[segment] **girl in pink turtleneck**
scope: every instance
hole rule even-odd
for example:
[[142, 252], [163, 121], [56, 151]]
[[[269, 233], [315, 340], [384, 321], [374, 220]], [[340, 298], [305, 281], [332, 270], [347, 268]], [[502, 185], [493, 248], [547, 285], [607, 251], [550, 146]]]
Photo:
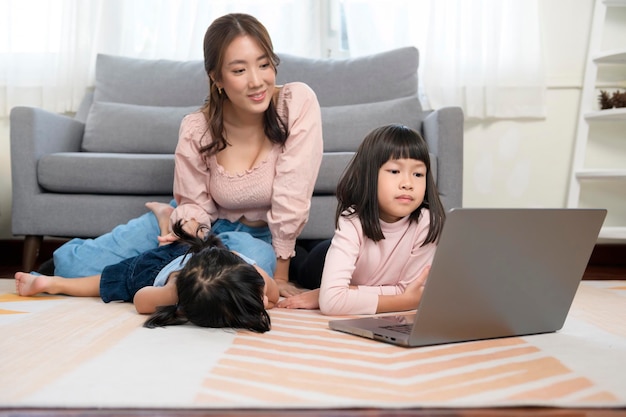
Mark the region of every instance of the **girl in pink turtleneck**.
[[338, 206], [336, 216], [336, 230], [325, 258], [320, 289], [289, 297], [279, 302], [278, 307], [319, 309], [325, 315], [369, 314], [417, 309], [445, 218], [445, 211], [439, 197], [431, 170], [427, 144], [418, 132], [405, 126], [393, 124], [378, 128], [369, 133], [360, 146], [337, 187]]

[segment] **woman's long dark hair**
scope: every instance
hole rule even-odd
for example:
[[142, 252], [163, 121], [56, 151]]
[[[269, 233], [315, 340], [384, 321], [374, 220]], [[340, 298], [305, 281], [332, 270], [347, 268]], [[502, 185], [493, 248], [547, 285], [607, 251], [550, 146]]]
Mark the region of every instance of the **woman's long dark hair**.
[[410, 214], [411, 221], [419, 221], [422, 208], [428, 208], [430, 212], [430, 225], [428, 233], [423, 245], [436, 241], [441, 232], [445, 218], [445, 210], [439, 196], [431, 170], [430, 158], [427, 143], [418, 132], [403, 125], [391, 124], [374, 129], [365, 137], [339, 182], [337, 188], [337, 195], [338, 203], [335, 220], [337, 228], [339, 216], [349, 216], [356, 215], [360, 219], [365, 235], [376, 242], [384, 238], [380, 225], [380, 213], [378, 203], [378, 177], [380, 167], [391, 159], [402, 159], [407, 158], [422, 161], [427, 167], [425, 196], [422, 204]]
[[[241, 13], [231, 13], [214, 20], [205, 33], [204, 42], [204, 62], [205, 70], [209, 78], [209, 95], [201, 110], [207, 120], [212, 141], [201, 148], [200, 152], [207, 156], [217, 153], [229, 145], [224, 135], [223, 109], [224, 101], [228, 99], [227, 95], [218, 91], [216, 81], [221, 81], [224, 55], [227, 48], [236, 37], [243, 36], [248, 36], [256, 41], [267, 57], [275, 73], [281, 60], [273, 50], [273, 45], [267, 30], [257, 19], [250, 15]], [[286, 123], [279, 117], [273, 100], [271, 100], [268, 108], [264, 114], [264, 132], [271, 142], [283, 145], [288, 138], [288, 129]]]
[[192, 236], [183, 230], [181, 222], [177, 222], [173, 227], [174, 233], [191, 246], [188, 252], [191, 257], [175, 279], [178, 296], [178, 305], [159, 307], [155, 313], [145, 322], [144, 326], [150, 328], [182, 324], [189, 322], [202, 327], [247, 329], [256, 332], [262, 333], [270, 330], [270, 318], [264, 306], [264, 279], [253, 266], [247, 263], [240, 257], [224, 247], [219, 238], [210, 233], [207, 239], [199, 237], [204, 232], [209, 228], [201, 225], [196, 236]]

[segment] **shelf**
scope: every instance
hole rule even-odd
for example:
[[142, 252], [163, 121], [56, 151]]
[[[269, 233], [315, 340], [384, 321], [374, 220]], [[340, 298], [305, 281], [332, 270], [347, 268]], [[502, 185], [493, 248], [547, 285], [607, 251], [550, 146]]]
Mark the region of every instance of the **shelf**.
[[603, 227], [600, 232], [598, 237], [601, 239], [611, 239], [622, 240], [626, 239], [626, 227]]
[[[599, 104], [600, 93], [603, 89], [610, 95], [614, 89], [623, 90], [622, 85], [626, 80], [623, 73], [626, 68], [626, 42], [621, 31], [609, 48], [603, 47], [603, 37], [610, 33], [606, 28], [618, 24], [622, 27], [624, 20], [623, 12], [626, 7], [626, 0], [591, 0], [594, 6], [582, 87], [571, 168], [566, 207], [580, 207], [583, 187], [587, 199], [593, 195], [593, 205], [599, 207], [605, 204], [609, 207], [618, 207], [611, 215], [610, 226], [603, 227], [599, 235], [599, 239], [614, 241], [626, 241], [626, 227], [623, 210], [626, 204], [622, 190], [626, 188], [626, 167], [621, 156], [626, 150], [626, 138], [622, 134], [626, 129], [626, 107], [606, 109], [601, 110]], [[610, 139], [613, 145], [612, 137], [616, 139], [615, 144], [618, 148], [616, 158], [586, 158], [589, 142], [593, 139]], [[596, 143], [593, 149], [597, 155], [600, 144]], [[605, 123], [605, 126], [593, 126], [594, 123]], [[598, 162], [592, 165], [591, 160]]]
[[582, 170], [576, 171], [576, 178], [580, 180], [626, 180], [626, 169], [586, 169]]
[[598, 64], [626, 64], [626, 50], [621, 49], [615, 50], [606, 51], [600, 54], [596, 55], [593, 59], [594, 62]]
[[617, 121], [621, 120], [626, 121], [626, 107], [622, 108], [615, 108], [603, 110], [596, 111], [584, 114], [585, 119], [589, 121]]

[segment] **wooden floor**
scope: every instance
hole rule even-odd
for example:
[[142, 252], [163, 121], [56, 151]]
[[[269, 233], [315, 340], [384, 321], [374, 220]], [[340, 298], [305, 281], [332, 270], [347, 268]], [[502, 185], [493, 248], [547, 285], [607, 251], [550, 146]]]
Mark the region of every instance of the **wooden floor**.
[[[0, 406], [0, 417], [154, 417], [288, 417], [403, 417], [502, 417], [506, 416], [515, 417], [527, 416], [540, 417], [626, 417], [626, 409], [562, 409], [533, 407], [478, 409], [336, 409], [302, 410], [180, 410], [116, 409], [9, 409]], [[611, 246], [596, 248], [591, 258], [583, 279], [588, 280], [626, 280], [626, 245]], [[0, 242], [0, 278], [10, 278], [20, 269], [21, 257], [16, 252], [15, 244], [7, 245]], [[55, 245], [42, 247], [41, 260], [50, 258]]]
[[[626, 279], [626, 243], [622, 244], [605, 244], [596, 246], [592, 254], [587, 268], [583, 277], [586, 280], [621, 280]], [[21, 255], [22, 245], [20, 240], [0, 240], [0, 278], [8, 278], [13, 277], [14, 273], [21, 270]], [[36, 268], [38, 267], [40, 263], [51, 258], [55, 249], [67, 240], [58, 239], [46, 239], [43, 243]]]
[[[590, 262], [583, 277], [584, 280], [622, 280], [626, 279], [626, 250], [623, 255], [624, 263], [620, 261], [616, 262], [602, 263], [596, 263]], [[21, 259], [19, 256], [8, 259], [0, 259], [0, 278], [12, 278], [15, 272], [21, 271]], [[47, 253], [42, 253], [42, 259], [45, 260], [51, 257], [52, 252]]]
[[416, 409], [406, 410], [402, 409], [392, 410], [364, 409], [336, 410], [126, 410], [81, 409], [69, 410], [40, 409], [4, 410], [0, 408], [0, 417], [410, 417], [520, 417], [524, 416], [541, 417], [622, 417], [626, 416], [626, 409], [566, 409], [532, 408], [471, 409]]

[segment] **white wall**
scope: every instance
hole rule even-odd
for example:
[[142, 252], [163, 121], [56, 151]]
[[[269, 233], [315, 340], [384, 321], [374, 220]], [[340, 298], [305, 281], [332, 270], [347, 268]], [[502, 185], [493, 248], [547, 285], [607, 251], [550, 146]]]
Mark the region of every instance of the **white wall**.
[[[569, 171], [574, 141], [580, 91], [582, 83], [593, 4], [592, 0], [547, 0], [539, 2], [543, 30], [549, 89], [547, 93], [547, 118], [539, 120], [467, 122], [465, 128], [464, 190], [464, 206], [483, 207], [565, 207]], [[0, 119], [0, 239], [10, 239], [10, 174], [8, 122]], [[626, 223], [626, 212], [623, 219], [611, 220]]]
[[[545, 120], [468, 122], [465, 127], [464, 206], [482, 207], [565, 207], [580, 98], [593, 8], [593, 0], [551, 0], [540, 2], [540, 6], [548, 81], [547, 102], [547, 116]], [[581, 207], [603, 207], [609, 210], [605, 226], [626, 226], [626, 187], [621, 181], [610, 181], [603, 185], [594, 184], [593, 189], [584, 185], [581, 192]], [[602, 166], [601, 160], [611, 167], [626, 167], [626, 123], [595, 125], [591, 129], [602, 129], [604, 136], [613, 138], [599, 143], [590, 141], [586, 160]], [[626, 30], [626, 8], [617, 10], [602, 40], [602, 50], [625, 48]], [[615, 79], [624, 82], [624, 76], [622, 71]]]
[[563, 207], [566, 201], [569, 170], [576, 128], [576, 121], [589, 32], [591, 20], [592, 0], [552, 0], [540, 2], [544, 49], [548, 82], [547, 101], [547, 117], [543, 120], [467, 122], [465, 128], [464, 206], [544, 207]]

